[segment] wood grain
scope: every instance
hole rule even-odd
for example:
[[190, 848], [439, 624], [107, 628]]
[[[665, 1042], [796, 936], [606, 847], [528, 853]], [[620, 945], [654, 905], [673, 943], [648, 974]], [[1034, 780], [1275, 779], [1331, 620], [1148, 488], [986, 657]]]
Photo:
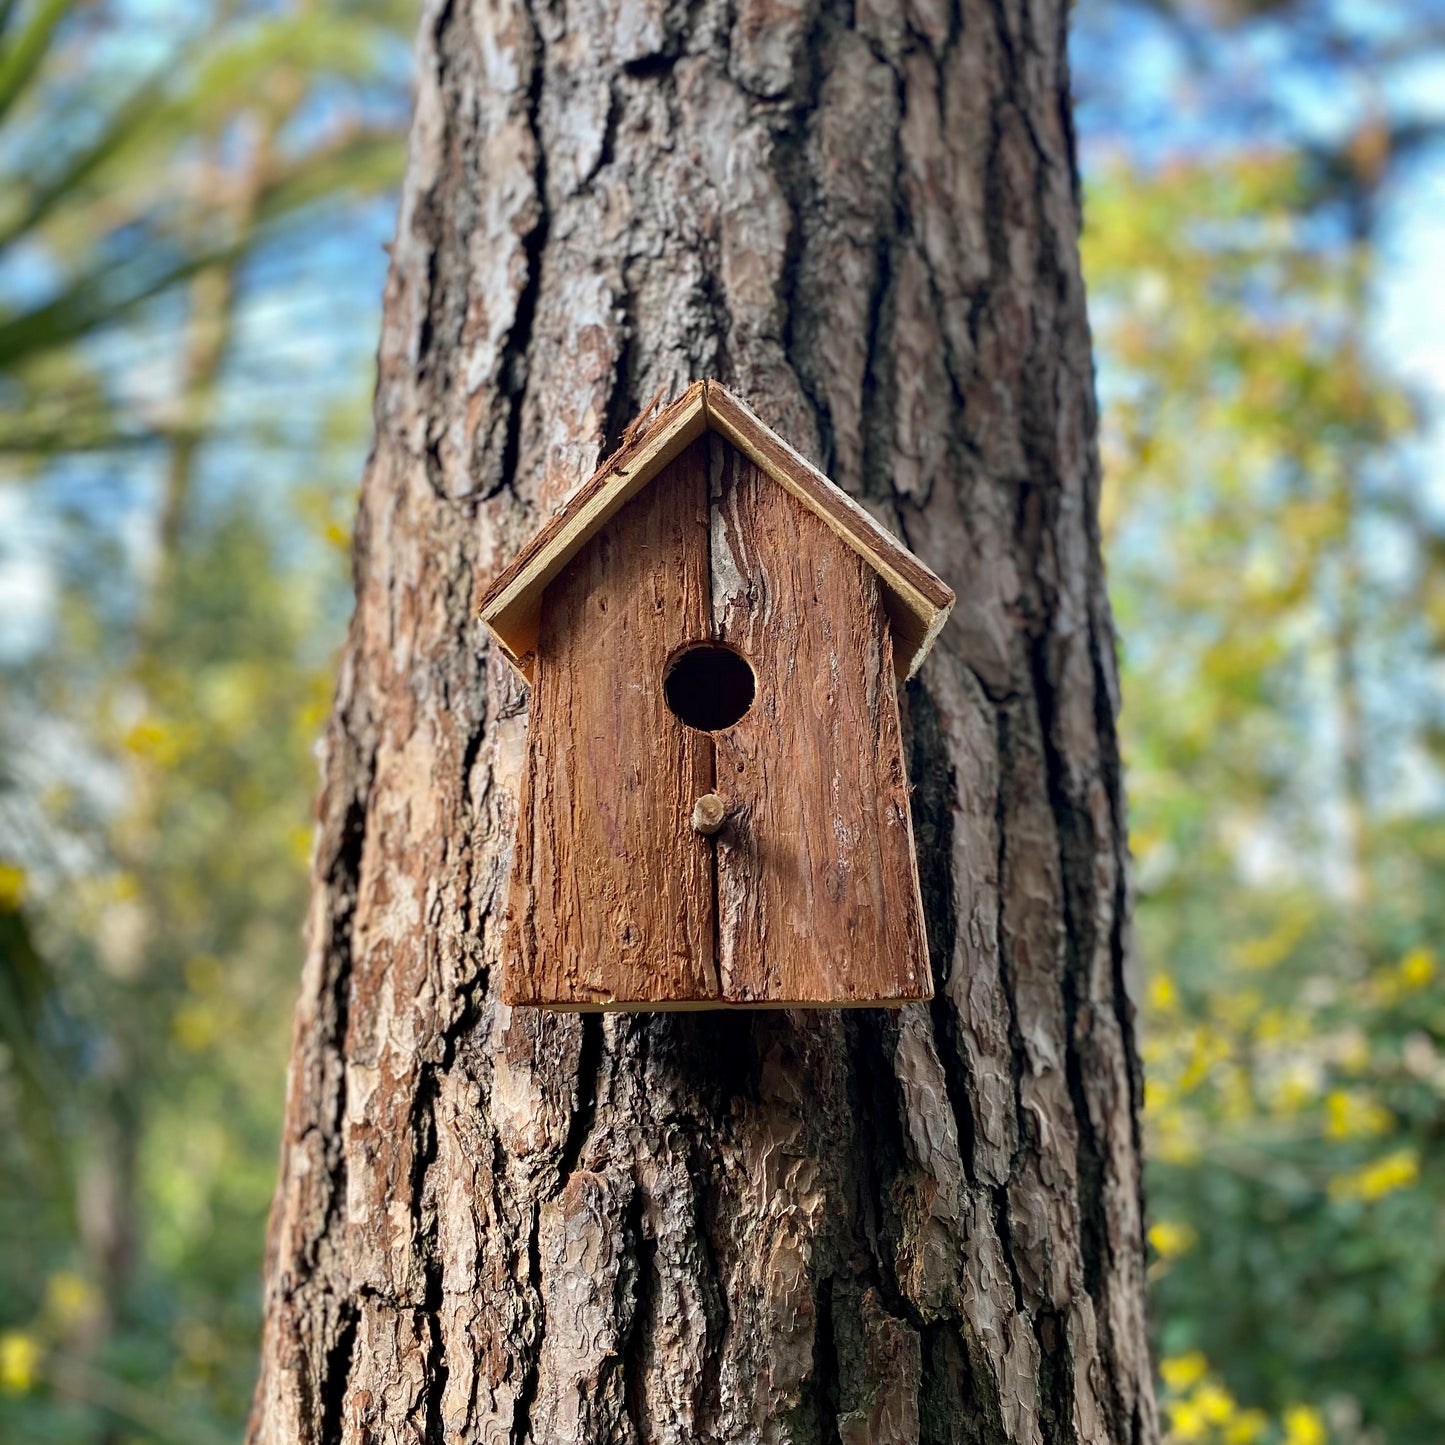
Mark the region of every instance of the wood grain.
[[535, 658], [543, 597], [549, 585], [598, 531], [702, 433], [705, 426], [704, 383], [696, 382], [666, 408], [634, 440], [616, 451], [517, 553], [485, 592], [478, 612], [500, 643], [509, 661], [529, 681], [535, 681]]
[[720, 438], [712, 438], [712, 604], [716, 637], [740, 649], [757, 673], [757, 700], [741, 721], [715, 736], [717, 790], [729, 804], [729, 818], [718, 840], [718, 953], [724, 996], [737, 1003], [846, 1005], [931, 998], [902, 750], [889, 627], [876, 574], [821, 519]]
[[955, 592], [835, 484], [757, 417], [743, 402], [716, 381], [704, 385], [708, 427], [724, 436], [776, 483], [786, 489], [875, 571], [884, 585], [884, 602], [893, 632], [897, 675], [904, 678], [914, 676], [949, 616], [955, 600]]
[[630, 502], [586, 545], [548, 589], [543, 607], [510, 895], [510, 939], [504, 996], [507, 1003], [573, 1007], [665, 1004], [716, 998], [712, 843], [692, 830], [691, 817], [696, 799], [712, 790], [712, 746], [708, 735], [685, 727], [664, 704], [663, 668], [678, 646], [707, 636], [709, 629], [706, 442], [699, 440], [674, 461], [658, 484]]

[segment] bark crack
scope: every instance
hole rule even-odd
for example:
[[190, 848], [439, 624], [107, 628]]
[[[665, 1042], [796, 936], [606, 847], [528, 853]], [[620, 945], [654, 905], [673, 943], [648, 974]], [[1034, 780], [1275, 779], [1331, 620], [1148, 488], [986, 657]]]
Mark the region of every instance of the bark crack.
[[562, 1191], [578, 1167], [584, 1147], [591, 1134], [595, 1120], [604, 1049], [603, 1016], [597, 1012], [580, 1014], [581, 1037], [576, 1074], [576, 1099], [558, 1164], [557, 1193]]
[[911, 806], [934, 990], [929, 1006], [936, 1049], [943, 1069], [947, 1095], [956, 1124], [961, 1161], [969, 1184], [976, 1183], [976, 1143], [974, 1114], [970, 1101], [978, 1092], [961, 1038], [962, 1021], [948, 991], [955, 963], [958, 940], [958, 903], [952, 862], [954, 817], [958, 802], [956, 769], [939, 765], [949, 755], [946, 732], [935, 701], [920, 678], [907, 683], [906, 695], [912, 738], [910, 757]]
[[821, 1279], [816, 1286], [816, 1310], [814, 1324], [814, 1348], [811, 1378], [811, 1399], [817, 1423], [817, 1439], [820, 1445], [842, 1445], [839, 1420], [841, 1393], [840, 1366], [834, 1316], [834, 1276], [828, 1275]]
[[536, 158], [533, 177], [538, 210], [536, 220], [523, 239], [523, 251], [526, 267], [526, 281], [519, 298], [499, 369], [500, 386], [509, 401], [500, 470], [491, 496], [504, 489], [514, 489], [520, 452], [524, 405], [529, 377], [528, 355], [542, 284], [542, 275], [551, 220], [547, 188], [547, 146], [539, 123], [546, 70], [545, 53], [530, 0], [522, 0], [533, 41], [530, 83], [527, 97], [526, 122], [533, 140]]
[[645, 1199], [641, 1188], [635, 1188], [623, 1230], [635, 1259], [634, 1296], [630, 1325], [618, 1348], [623, 1376], [623, 1408], [638, 1442], [646, 1440], [649, 1434], [646, 1389], [646, 1366], [652, 1348], [651, 1323], [655, 1307], [656, 1242], [648, 1238], [644, 1221]]
[[534, 1304], [534, 1329], [529, 1343], [530, 1352], [514, 1405], [510, 1436], [511, 1445], [525, 1445], [532, 1439], [532, 1413], [540, 1387], [540, 1367], [542, 1344], [546, 1330], [546, 1309], [542, 1288], [542, 1272], [540, 1252], [540, 1209], [535, 1200], [530, 1209], [527, 1245], [528, 1282]]
[[339, 1303], [340, 1327], [335, 1340], [326, 1353], [320, 1403], [320, 1445], [340, 1445], [343, 1440], [343, 1411], [352, 1368], [359, 1313], [354, 1304], [344, 1299]]

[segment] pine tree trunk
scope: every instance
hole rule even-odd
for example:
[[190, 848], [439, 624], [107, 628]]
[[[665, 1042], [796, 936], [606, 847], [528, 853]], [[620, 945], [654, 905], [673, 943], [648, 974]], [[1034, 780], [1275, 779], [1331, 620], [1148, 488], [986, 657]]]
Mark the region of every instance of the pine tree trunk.
[[[251, 1430], [253, 1442], [1144, 1442], [1157, 1438], [1144, 1327], [1138, 1076], [1125, 983], [1128, 912], [1113, 643], [1099, 551], [1094, 403], [1082, 285], [1062, 0], [592, 0], [441, 0], [423, 21], [411, 155], [386, 298], [376, 417], [355, 542], [357, 603], [327, 742], [308, 951], [296, 1028], [280, 1187], [270, 1232], [264, 1357]], [[499, 1004], [503, 906], [527, 699], [472, 617], [479, 591], [653, 395], [719, 377], [890, 526], [960, 593], [954, 618], [903, 703], [936, 1000], [899, 1011], [557, 1016]]]

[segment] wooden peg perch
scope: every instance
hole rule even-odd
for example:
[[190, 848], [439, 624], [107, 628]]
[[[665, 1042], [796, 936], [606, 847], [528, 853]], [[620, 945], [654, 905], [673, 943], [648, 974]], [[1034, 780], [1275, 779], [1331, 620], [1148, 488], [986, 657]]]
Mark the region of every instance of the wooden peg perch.
[[695, 831], [705, 836], [715, 835], [722, 827], [727, 815], [727, 804], [717, 793], [707, 793], [698, 798], [692, 811], [691, 824]]

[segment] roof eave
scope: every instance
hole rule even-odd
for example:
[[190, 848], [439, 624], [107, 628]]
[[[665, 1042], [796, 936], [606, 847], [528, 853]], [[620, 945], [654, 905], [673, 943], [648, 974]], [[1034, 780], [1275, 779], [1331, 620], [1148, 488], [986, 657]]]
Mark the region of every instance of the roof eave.
[[658, 414], [641, 436], [612, 455], [517, 554], [484, 594], [478, 611], [509, 661], [529, 683], [533, 679], [541, 596], [592, 535], [705, 430], [715, 430], [812, 511], [875, 570], [887, 597], [897, 673], [905, 678], [915, 675], [949, 616], [955, 600], [953, 591], [870, 515], [764, 423], [742, 402], [717, 381], [698, 381]]

